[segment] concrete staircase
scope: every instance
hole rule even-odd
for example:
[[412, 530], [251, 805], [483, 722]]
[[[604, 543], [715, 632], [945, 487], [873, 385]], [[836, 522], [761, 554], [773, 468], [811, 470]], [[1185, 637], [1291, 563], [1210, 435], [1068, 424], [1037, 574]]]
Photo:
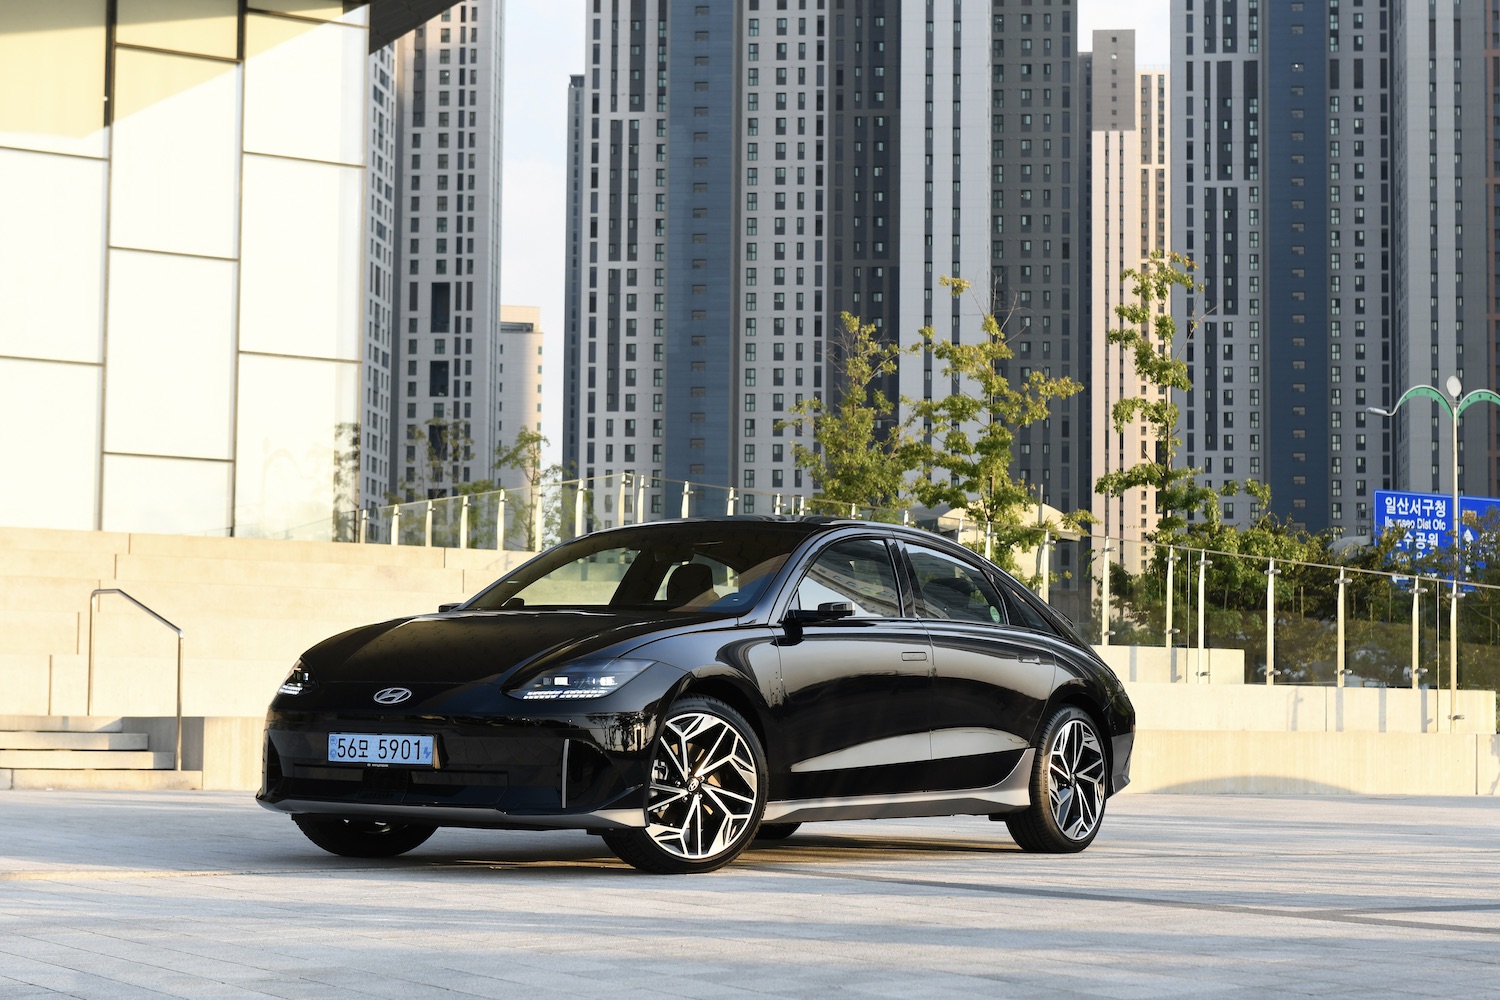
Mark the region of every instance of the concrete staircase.
[[183, 630], [182, 714], [196, 723], [196, 761], [212, 754], [215, 738], [251, 743], [225, 778], [242, 786], [258, 752], [258, 733], [250, 734], [296, 656], [315, 642], [361, 624], [428, 611], [479, 590], [531, 553], [228, 538], [0, 528], [0, 787], [133, 788], [215, 787], [212, 774], [172, 770], [177, 696], [177, 635], [117, 595], [100, 596], [90, 619], [90, 592], [118, 587]]
[[0, 716], [0, 789], [72, 789], [105, 787], [144, 790], [193, 789], [201, 787], [201, 771], [174, 770], [174, 750], [152, 750], [150, 727], [127, 728], [128, 720], [120, 718], [49, 716]]

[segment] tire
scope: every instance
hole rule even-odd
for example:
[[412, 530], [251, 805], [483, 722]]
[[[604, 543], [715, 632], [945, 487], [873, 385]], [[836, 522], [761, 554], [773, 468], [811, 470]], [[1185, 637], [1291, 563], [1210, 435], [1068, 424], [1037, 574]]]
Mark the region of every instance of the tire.
[[778, 841], [786, 839], [792, 835], [802, 825], [798, 823], [763, 824], [758, 828], [755, 839], [759, 841]]
[[401, 855], [421, 845], [435, 832], [436, 826], [409, 824], [395, 824], [366, 820], [354, 820], [317, 816], [299, 816], [291, 817], [304, 835], [317, 846], [335, 855], [358, 858], [383, 858]]
[[1101, 827], [1107, 795], [1108, 763], [1104, 742], [1094, 721], [1081, 709], [1066, 705], [1054, 713], [1043, 728], [1030, 782], [1030, 804], [1025, 810], [1007, 816], [1005, 820], [1012, 837], [1024, 851], [1042, 853], [1077, 853], [1090, 845]]
[[715, 698], [689, 695], [673, 705], [664, 716], [653, 750], [645, 810], [646, 828], [609, 830], [602, 834], [606, 844], [621, 860], [642, 871], [659, 874], [707, 873], [728, 864], [751, 843], [765, 807], [768, 779], [764, 753], [753, 728], [738, 712]]

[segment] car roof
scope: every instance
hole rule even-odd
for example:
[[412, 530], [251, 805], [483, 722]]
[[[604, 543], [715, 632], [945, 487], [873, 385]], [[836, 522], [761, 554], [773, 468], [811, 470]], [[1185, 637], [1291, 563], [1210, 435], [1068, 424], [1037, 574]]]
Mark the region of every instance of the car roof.
[[[758, 514], [700, 516], [645, 522], [602, 529], [589, 534], [597, 534], [689, 524], [762, 525], [782, 525], [791, 530], [802, 529], [806, 535], [824, 534], [847, 528], [861, 528], [896, 534], [913, 541], [927, 543], [944, 543], [951, 547], [958, 545], [954, 540], [913, 525], [825, 515]], [[965, 549], [971, 555], [979, 555], [971, 550]]]

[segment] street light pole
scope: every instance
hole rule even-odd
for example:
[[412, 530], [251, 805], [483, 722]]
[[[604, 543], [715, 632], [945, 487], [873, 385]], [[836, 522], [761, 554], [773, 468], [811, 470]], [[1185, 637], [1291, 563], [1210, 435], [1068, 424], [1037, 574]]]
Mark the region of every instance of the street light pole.
[[1456, 731], [1456, 706], [1458, 650], [1458, 605], [1459, 593], [1458, 572], [1461, 558], [1459, 548], [1461, 537], [1459, 466], [1459, 420], [1464, 410], [1474, 403], [1482, 401], [1500, 405], [1500, 395], [1486, 389], [1476, 389], [1464, 396], [1461, 381], [1456, 374], [1447, 379], [1445, 384], [1452, 401], [1432, 386], [1420, 385], [1408, 388], [1389, 410], [1376, 407], [1367, 407], [1368, 411], [1390, 418], [1411, 398], [1422, 397], [1433, 399], [1440, 403], [1448, 413], [1452, 427], [1452, 522], [1453, 526], [1452, 541], [1454, 561], [1450, 608], [1450, 701], [1449, 712], [1450, 732]]

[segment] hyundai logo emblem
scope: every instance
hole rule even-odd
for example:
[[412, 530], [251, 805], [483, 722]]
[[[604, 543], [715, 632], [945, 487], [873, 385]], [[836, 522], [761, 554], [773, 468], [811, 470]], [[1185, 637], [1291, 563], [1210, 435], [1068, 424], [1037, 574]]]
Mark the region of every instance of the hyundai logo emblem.
[[384, 705], [394, 705], [403, 702], [411, 697], [412, 693], [409, 689], [402, 687], [390, 687], [378, 691], [373, 697], [375, 702]]

